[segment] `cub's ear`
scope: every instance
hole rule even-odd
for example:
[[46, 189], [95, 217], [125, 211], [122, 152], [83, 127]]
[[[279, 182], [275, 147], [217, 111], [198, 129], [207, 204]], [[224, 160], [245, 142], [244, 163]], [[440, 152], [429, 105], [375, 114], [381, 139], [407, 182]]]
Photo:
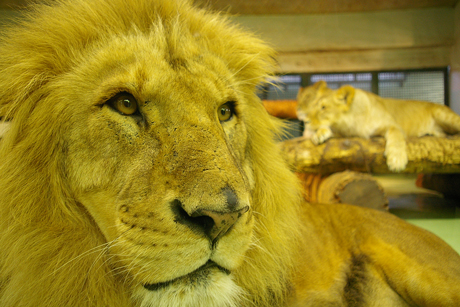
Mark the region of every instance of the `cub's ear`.
[[312, 90], [318, 91], [319, 90], [327, 87], [327, 83], [325, 81], [321, 80], [314, 83], [314, 84], [307, 87], [300, 87], [297, 95], [299, 96], [304, 90], [308, 88]]
[[299, 87], [298, 94], [297, 92], [297, 97], [299, 97], [303, 91], [304, 91], [305, 87]]
[[353, 102], [355, 94], [355, 88], [352, 88], [354, 87], [347, 85], [345, 85], [343, 86], [337, 90], [336, 95], [337, 98], [344, 101], [347, 105], [351, 105], [352, 101]]
[[312, 87], [318, 90], [323, 89], [321, 88], [325, 88], [327, 87], [327, 83], [325, 81], [321, 80], [319, 81], [317, 81]]

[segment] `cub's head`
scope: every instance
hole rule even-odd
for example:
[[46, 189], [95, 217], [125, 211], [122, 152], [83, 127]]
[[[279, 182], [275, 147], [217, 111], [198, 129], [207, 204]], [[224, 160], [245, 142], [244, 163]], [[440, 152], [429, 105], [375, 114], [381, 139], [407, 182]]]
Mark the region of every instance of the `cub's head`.
[[[256, 86], [270, 74], [274, 53], [260, 41], [230, 25], [225, 18], [192, 7], [187, 1], [63, 0], [52, 6], [42, 5], [4, 39], [0, 55], [0, 83], [4, 92], [0, 101], [2, 115], [10, 121], [10, 129], [5, 135], [0, 148], [2, 178], [0, 179], [2, 216], [2, 260], [8, 273], [0, 278], [11, 299], [48, 302], [57, 306], [93, 300], [112, 306], [111, 300], [146, 306], [234, 306], [244, 299], [270, 300], [277, 306], [289, 285], [283, 281], [289, 274], [290, 254], [288, 245], [296, 240], [296, 206], [284, 206], [283, 202], [294, 203], [298, 196], [295, 180], [285, 166], [273, 141], [278, 126], [268, 116], [254, 92]], [[13, 284], [26, 284], [34, 293], [24, 293]], [[21, 246], [18, 240], [26, 236], [30, 239]]]
[[300, 89], [297, 97], [298, 103], [297, 114], [299, 119], [305, 122], [305, 128], [310, 130], [315, 131], [321, 127], [328, 127], [332, 125], [344, 114], [348, 112], [353, 101], [355, 93], [355, 91], [353, 87], [346, 85], [336, 90], [329, 89], [325, 81], [317, 81], [314, 85]]

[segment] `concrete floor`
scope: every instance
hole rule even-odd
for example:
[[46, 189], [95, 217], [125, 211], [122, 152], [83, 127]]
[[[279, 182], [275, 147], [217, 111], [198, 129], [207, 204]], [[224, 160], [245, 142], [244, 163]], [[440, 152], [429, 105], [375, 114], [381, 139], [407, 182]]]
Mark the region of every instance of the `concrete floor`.
[[416, 175], [383, 175], [375, 177], [379, 183], [383, 186], [389, 200], [389, 211], [415, 225], [428, 230], [437, 235], [449, 244], [460, 254], [460, 199], [450, 199], [444, 198], [441, 194], [424, 189], [415, 186]]

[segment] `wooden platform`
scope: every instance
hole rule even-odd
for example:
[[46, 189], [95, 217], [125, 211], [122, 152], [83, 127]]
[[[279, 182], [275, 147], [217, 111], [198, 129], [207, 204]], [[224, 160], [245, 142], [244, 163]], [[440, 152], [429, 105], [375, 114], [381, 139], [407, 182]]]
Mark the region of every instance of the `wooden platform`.
[[[347, 203], [382, 210], [388, 210], [388, 198], [383, 187], [369, 174], [388, 174], [392, 173], [387, 166], [384, 154], [385, 140], [381, 138], [364, 139], [360, 138], [332, 138], [323, 144], [315, 145], [308, 139], [301, 137], [281, 142], [280, 146], [286, 159], [301, 181], [305, 199], [310, 202], [335, 203]], [[427, 174], [419, 180], [419, 185], [448, 195], [460, 195], [460, 147], [460, 135], [443, 138], [430, 137], [414, 138], [408, 140], [407, 149], [409, 161], [407, 167], [400, 173], [413, 174]], [[429, 175], [436, 172], [435, 176]]]
[[[281, 142], [280, 146], [288, 163], [292, 166], [294, 171], [302, 173], [315, 173], [328, 174], [348, 170], [377, 174], [393, 173], [387, 167], [384, 155], [385, 141], [382, 137], [368, 139], [356, 138], [332, 138], [322, 144], [316, 146], [308, 139], [301, 137]], [[408, 166], [400, 173], [460, 173], [460, 135], [442, 138], [429, 136], [417, 138], [411, 138], [407, 140]]]

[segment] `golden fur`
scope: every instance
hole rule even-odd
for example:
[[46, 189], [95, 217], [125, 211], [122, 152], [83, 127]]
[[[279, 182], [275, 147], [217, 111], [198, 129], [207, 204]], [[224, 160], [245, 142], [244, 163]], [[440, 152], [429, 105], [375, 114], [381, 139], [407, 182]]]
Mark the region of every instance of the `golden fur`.
[[253, 90], [273, 71], [273, 51], [259, 40], [233, 26], [222, 16], [194, 8], [185, 0], [59, 0], [50, 5], [40, 5], [15, 27], [5, 33], [0, 49], [1, 112], [11, 125], [0, 143], [0, 247], [0, 307], [65, 306], [155, 307], [220, 306], [393, 306], [417, 305], [448, 306], [460, 301], [460, 257], [438, 238], [387, 214], [346, 206], [326, 206], [301, 203], [298, 183], [283, 161], [274, 140], [281, 126], [265, 112]]
[[391, 171], [400, 171], [404, 169], [407, 163], [406, 142], [406, 137], [418, 137], [426, 135], [443, 136], [460, 132], [460, 116], [447, 107], [442, 105], [423, 101], [405, 100], [383, 98], [371, 93], [346, 85], [336, 90], [329, 89], [324, 81], [319, 81], [313, 85], [299, 90], [297, 115], [307, 124], [303, 135], [310, 138], [316, 144], [322, 143], [333, 136], [369, 138], [373, 136], [384, 136], [386, 140], [385, 154], [387, 158], [387, 165]]

